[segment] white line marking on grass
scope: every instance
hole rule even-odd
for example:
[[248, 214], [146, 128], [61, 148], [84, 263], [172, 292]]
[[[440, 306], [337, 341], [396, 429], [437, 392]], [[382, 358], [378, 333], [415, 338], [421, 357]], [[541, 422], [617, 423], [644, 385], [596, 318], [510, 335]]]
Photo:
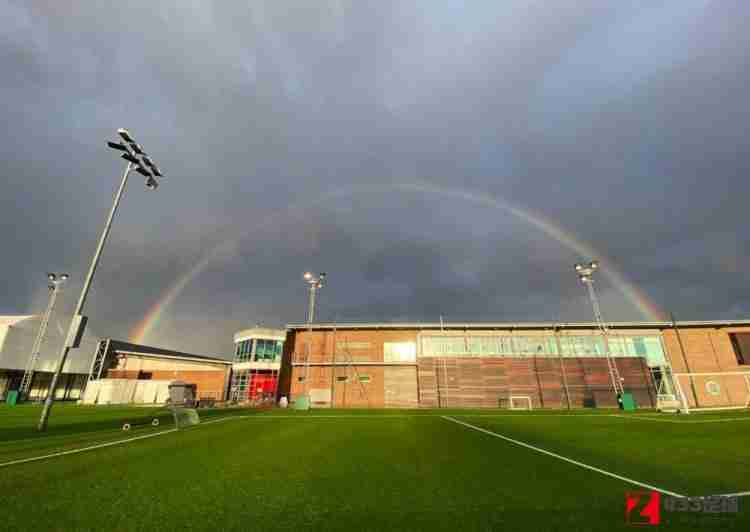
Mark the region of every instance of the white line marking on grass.
[[[364, 414], [360, 415], [350, 414], [332, 415], [324, 414], [309, 414], [287, 415], [260, 414], [244, 416], [249, 419], [267, 419], [272, 418], [295, 419], [324, 418], [398, 418], [421, 418], [444, 417], [444, 414], [388, 414], [384, 415], [374, 414]], [[498, 417], [519, 418], [523, 417], [538, 418], [562, 418], [597, 417], [605, 419], [611, 415], [605, 414], [476, 414], [472, 413], [462, 414], [453, 413], [452, 415], [458, 417]]]
[[724, 497], [739, 497], [750, 496], [750, 491], [747, 491], [743, 492], [731, 493], [715, 495], [703, 496], [706, 497], [717, 497], [715, 496]]
[[445, 419], [455, 423], [520, 446], [552, 457], [595, 472], [635, 485], [653, 490], [668, 495], [676, 497], [684, 497], [683, 495], [661, 488], [610, 472], [578, 461], [558, 454], [500, 434], [482, 428], [459, 420], [448, 416], [440, 416]]
[[210, 419], [206, 421], [201, 421], [200, 424], [204, 424], [202, 425], [218, 422], [227, 420], [231, 419], [242, 418], [251, 417], [247, 415], [234, 415], [232, 416], [227, 416], [215, 419]]
[[632, 419], [662, 422], [680, 424], [696, 424], [715, 423], [741, 421], [750, 421], [750, 417], [735, 418], [731, 418], [694, 420], [690, 419], [682, 420], [659, 418], [635, 415], [630, 415], [612, 414], [609, 416], [627, 419]]
[[[174, 428], [167, 430], [115, 441], [98, 444], [90, 446], [33, 457], [14, 460], [2, 463], [0, 463], [0, 468], [15, 465], [37, 461], [94, 450], [154, 437], [175, 432], [180, 429]], [[200, 423], [203, 424], [208, 424], [231, 419], [235, 419], [248, 416], [238, 416], [228, 416], [217, 419], [213, 419]]]
[[113, 441], [86, 447], [39, 456], [21, 459], [0, 463], [0, 468], [8, 466], [37, 461], [67, 455], [74, 454], [106, 447], [117, 445], [134, 441], [153, 437], [178, 431], [176, 428], [126, 439]]

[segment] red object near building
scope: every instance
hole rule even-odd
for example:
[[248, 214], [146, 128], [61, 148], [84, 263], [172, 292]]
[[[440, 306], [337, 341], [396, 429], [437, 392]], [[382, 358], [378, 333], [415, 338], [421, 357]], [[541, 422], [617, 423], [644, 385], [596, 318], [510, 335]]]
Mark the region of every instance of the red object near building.
[[248, 389], [248, 400], [259, 400], [274, 396], [278, 383], [278, 376], [273, 372], [266, 373], [259, 373], [251, 374]]

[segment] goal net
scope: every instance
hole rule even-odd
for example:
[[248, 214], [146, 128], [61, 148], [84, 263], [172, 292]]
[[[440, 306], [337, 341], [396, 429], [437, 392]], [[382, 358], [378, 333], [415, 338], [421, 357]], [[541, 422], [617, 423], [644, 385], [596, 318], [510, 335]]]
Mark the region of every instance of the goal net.
[[533, 405], [531, 397], [527, 395], [510, 395], [508, 405], [511, 410], [533, 410]]
[[671, 383], [665, 383], [666, 379], [662, 379], [657, 400], [657, 405], [667, 406], [674, 403], [678, 403], [677, 410], [685, 413], [702, 411], [750, 409], [750, 372], [708, 372], [704, 373], [672, 373]]
[[196, 409], [177, 406], [171, 407], [175, 425], [175, 428], [184, 428], [190, 426], [196, 425], [200, 423], [200, 417]]

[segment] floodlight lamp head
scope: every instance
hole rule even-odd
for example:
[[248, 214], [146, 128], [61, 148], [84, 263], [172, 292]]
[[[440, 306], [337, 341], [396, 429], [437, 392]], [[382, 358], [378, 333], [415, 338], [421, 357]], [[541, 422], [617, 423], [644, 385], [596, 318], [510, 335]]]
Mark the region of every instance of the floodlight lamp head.
[[147, 178], [151, 178], [152, 174], [147, 170], [143, 167], [139, 165], [137, 165], [135, 169], [136, 171], [142, 175]]
[[124, 145], [125, 144], [108, 141], [107, 143], [108, 147], [109, 147], [116, 150], [126, 152], [128, 151], [128, 148]]
[[126, 142], [130, 143], [134, 143], [134, 139], [133, 138], [130, 134], [127, 129], [122, 128], [118, 128], [118, 133]]
[[583, 265], [580, 263], [576, 263], [575, 266], [575, 270], [577, 271], [581, 271], [583, 269]]
[[312, 280], [313, 276], [311, 272], [305, 272], [303, 275], [304, 280], [308, 281]]
[[145, 181], [145, 185], [147, 189], [152, 190], [156, 190], [158, 187], [158, 182], [151, 177], [150, 177]]
[[589, 267], [594, 270], [598, 269], [599, 265], [598, 261], [594, 260], [590, 262]]
[[48, 280], [51, 282], [54, 282], [56, 279], [56, 275], [53, 273], [47, 273]]
[[69, 278], [69, 274], [65, 273], [64, 273], [60, 275], [60, 280], [63, 281], [67, 281]]
[[580, 275], [579, 278], [582, 282], [586, 283], [591, 282], [592, 278], [590, 275], [584, 274], [585, 275]]
[[320, 273], [319, 277], [321, 281], [325, 279], [327, 274], [325, 272], [321, 272], [323, 273]]
[[129, 153], [122, 153], [121, 158], [127, 161], [136, 167], [140, 166], [140, 161]]

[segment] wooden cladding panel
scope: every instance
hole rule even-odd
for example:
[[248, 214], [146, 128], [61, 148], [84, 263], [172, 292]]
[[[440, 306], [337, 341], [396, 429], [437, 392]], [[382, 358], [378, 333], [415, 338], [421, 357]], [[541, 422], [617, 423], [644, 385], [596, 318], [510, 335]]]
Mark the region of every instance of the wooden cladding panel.
[[386, 407], [416, 408], [418, 405], [418, 393], [416, 375], [416, 369], [413, 367], [384, 367], [384, 402]]
[[[419, 402], [422, 407], [491, 408], [506, 405], [510, 396], [529, 396], [535, 408], [567, 408], [569, 399], [571, 407], [575, 408], [599, 406], [604, 407], [618, 407], [606, 359], [600, 358], [524, 358], [474, 357], [470, 358], [454, 357], [422, 357], [418, 360]], [[625, 389], [633, 393], [640, 406], [653, 406], [655, 400], [649, 373], [644, 361], [639, 358], [615, 359]], [[564, 385], [563, 372], [567, 383], [567, 393]]]

